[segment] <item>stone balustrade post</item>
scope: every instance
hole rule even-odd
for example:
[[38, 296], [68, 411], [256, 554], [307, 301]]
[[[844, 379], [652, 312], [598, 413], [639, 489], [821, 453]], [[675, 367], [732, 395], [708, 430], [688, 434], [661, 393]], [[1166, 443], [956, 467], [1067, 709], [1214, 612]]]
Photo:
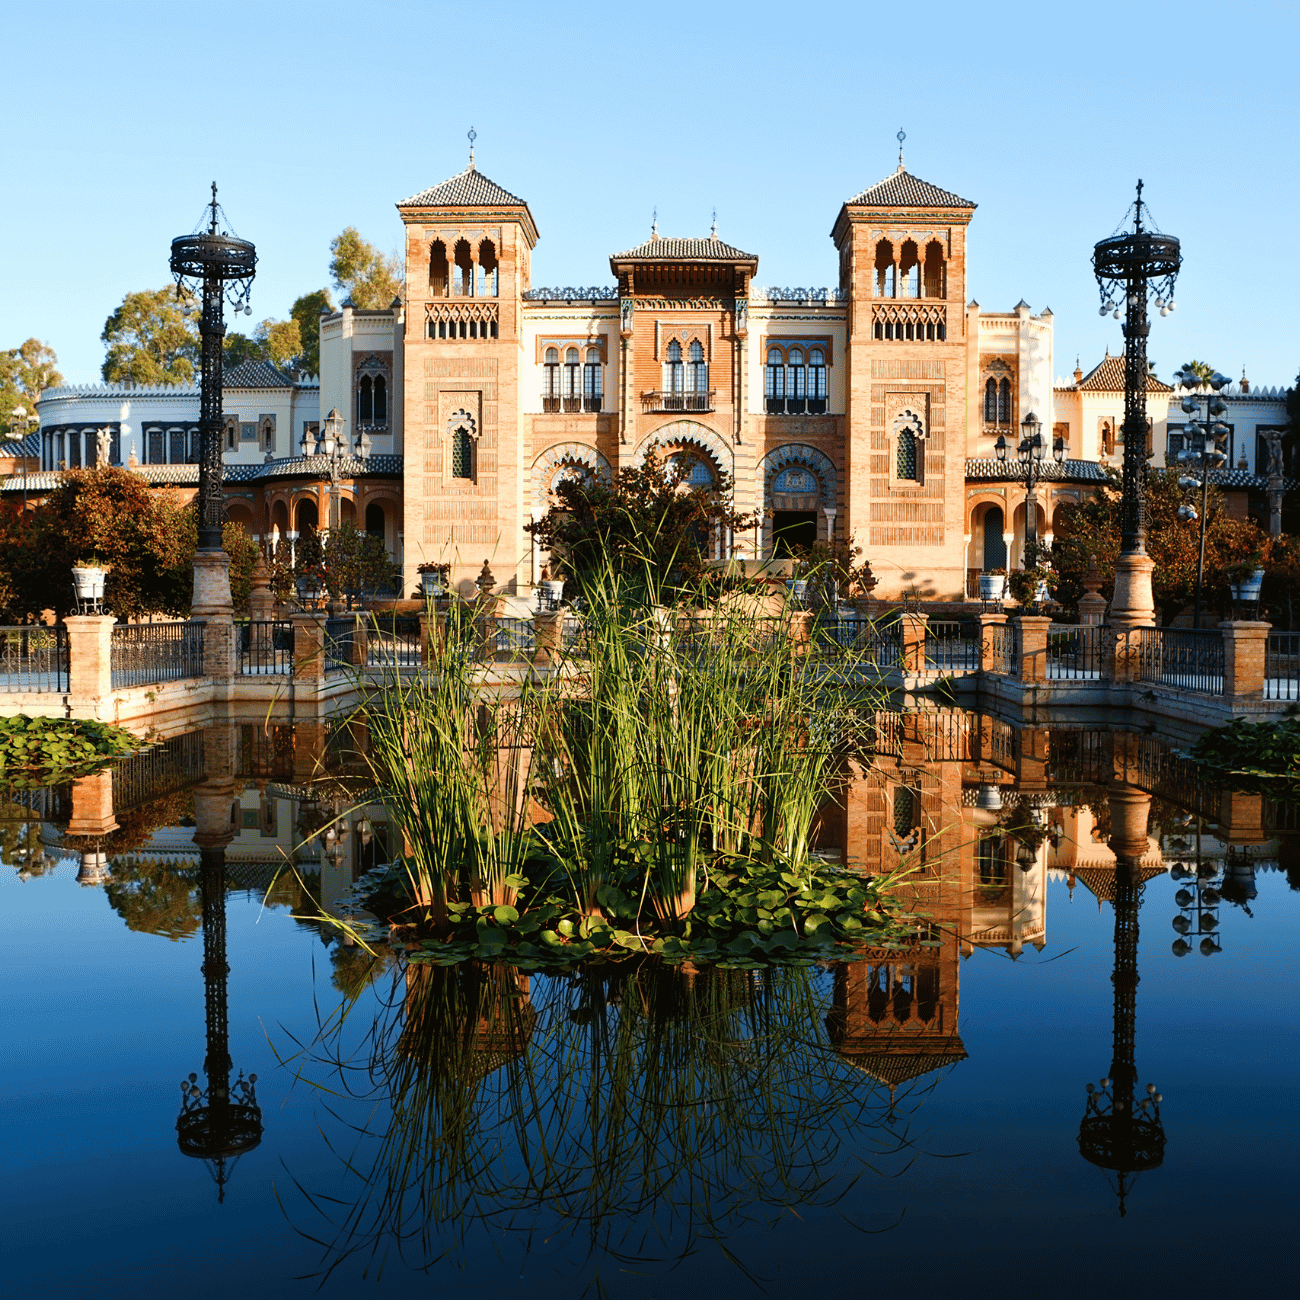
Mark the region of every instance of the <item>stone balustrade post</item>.
[[1265, 661], [1271, 623], [1263, 622], [1243, 622], [1228, 621], [1219, 624], [1223, 636], [1224, 654], [1224, 697], [1236, 700], [1262, 700], [1265, 681]]
[[983, 612], [979, 615], [980, 629], [980, 668], [983, 673], [1000, 674], [1003, 667], [1001, 659], [994, 656], [994, 636], [993, 629], [998, 627], [1005, 628], [1008, 616], [1003, 612], [995, 613]]
[[364, 611], [356, 611], [353, 615], [354, 621], [351, 662], [354, 667], [361, 669], [368, 667], [369, 661], [368, 637], [369, 629], [369, 614]]
[[925, 669], [925, 655], [928, 621], [929, 615], [912, 611], [904, 611], [901, 616], [903, 667], [907, 673], [923, 673]]
[[797, 657], [801, 657], [809, 653], [811, 646], [811, 632], [814, 616], [811, 610], [793, 610], [789, 615], [789, 629], [792, 652]]
[[1052, 620], [1047, 616], [1020, 615], [1013, 620], [1013, 633], [1015, 640], [1018, 680], [1025, 684], [1040, 684], [1048, 681], [1047, 653], [1047, 632]]
[[228, 681], [238, 673], [240, 653], [236, 626], [230, 614], [191, 619], [190, 624], [201, 629], [203, 641], [203, 665], [205, 677]]
[[537, 612], [534, 616], [534, 631], [535, 645], [534, 662], [541, 666], [550, 666], [559, 655], [563, 612], [559, 610]]
[[325, 630], [323, 621], [311, 612], [302, 612], [292, 615], [294, 658], [294, 679], [323, 682], [325, 675]]
[[69, 701], [75, 707], [79, 706], [99, 717], [101, 708], [108, 705], [112, 692], [111, 658], [112, 654], [112, 631], [115, 620], [111, 615], [78, 615], [66, 617], [65, 624], [68, 640], [69, 668]]

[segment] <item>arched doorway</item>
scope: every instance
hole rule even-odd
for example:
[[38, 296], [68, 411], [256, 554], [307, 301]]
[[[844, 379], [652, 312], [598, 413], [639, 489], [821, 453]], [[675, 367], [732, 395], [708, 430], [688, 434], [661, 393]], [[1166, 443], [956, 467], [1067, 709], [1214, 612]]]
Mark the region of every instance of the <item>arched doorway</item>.
[[386, 536], [386, 522], [385, 515], [382, 505], [373, 502], [367, 505], [365, 513], [365, 530], [367, 534], [378, 536], [383, 540]]
[[307, 498], [298, 503], [296, 510], [296, 525], [300, 538], [304, 537], [309, 533], [315, 533], [318, 528], [318, 512], [316, 502]]
[[803, 465], [791, 465], [781, 470], [774, 478], [771, 489], [771, 499], [773, 526], [773, 555], [778, 558], [792, 555], [797, 548], [812, 548], [818, 541], [818, 502], [822, 488], [815, 474]]
[[985, 572], [998, 568], [1005, 568], [1007, 564], [1007, 551], [1004, 536], [1004, 514], [1002, 508], [996, 505], [989, 507], [984, 516], [983, 525], [983, 567]]

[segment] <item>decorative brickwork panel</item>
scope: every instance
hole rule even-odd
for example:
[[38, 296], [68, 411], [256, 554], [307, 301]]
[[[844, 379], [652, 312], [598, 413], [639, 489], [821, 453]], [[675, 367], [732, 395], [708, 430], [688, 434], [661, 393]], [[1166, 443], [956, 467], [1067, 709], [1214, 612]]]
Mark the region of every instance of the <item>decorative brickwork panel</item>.
[[944, 531], [942, 527], [915, 527], [901, 528], [872, 526], [869, 531], [869, 544], [873, 547], [895, 547], [942, 546], [944, 541]]

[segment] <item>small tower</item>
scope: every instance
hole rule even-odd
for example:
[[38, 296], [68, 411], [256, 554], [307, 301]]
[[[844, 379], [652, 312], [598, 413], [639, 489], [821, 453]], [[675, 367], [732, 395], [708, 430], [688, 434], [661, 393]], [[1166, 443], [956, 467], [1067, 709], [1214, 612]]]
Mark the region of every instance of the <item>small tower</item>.
[[405, 425], [404, 430], [405, 589], [417, 587], [416, 567], [423, 562], [452, 562], [452, 581], [471, 580], [484, 553], [512, 573], [527, 550], [522, 529], [520, 484], [524, 459], [518, 398], [522, 339], [522, 296], [529, 286], [530, 256], [539, 236], [527, 203], [477, 171], [472, 152], [464, 172], [396, 204], [406, 228], [406, 310], [403, 360]]

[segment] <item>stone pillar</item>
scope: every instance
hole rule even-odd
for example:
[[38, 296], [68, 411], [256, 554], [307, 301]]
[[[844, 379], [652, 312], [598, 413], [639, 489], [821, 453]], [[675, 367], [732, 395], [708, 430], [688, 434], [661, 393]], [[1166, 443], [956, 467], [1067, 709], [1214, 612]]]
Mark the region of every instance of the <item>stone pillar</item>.
[[792, 651], [796, 658], [808, 654], [811, 644], [811, 630], [814, 617], [812, 611], [796, 610], [789, 614], [789, 632]]
[[193, 618], [232, 617], [233, 611], [229, 580], [229, 558], [224, 551], [199, 549], [194, 556], [194, 582], [191, 614]]
[[1271, 623], [1263, 622], [1224, 622], [1219, 625], [1223, 636], [1224, 648], [1224, 697], [1236, 700], [1259, 700], [1263, 698], [1265, 675], [1265, 659]]
[[69, 650], [69, 698], [74, 706], [81, 705], [97, 714], [100, 701], [107, 702], [111, 696], [111, 648], [114, 619], [110, 614], [69, 616], [65, 621]]
[[351, 662], [354, 667], [364, 669], [368, 667], [369, 659], [368, 641], [369, 617], [365, 612], [355, 612], [352, 616], [354, 621]]
[[1026, 684], [1040, 684], [1048, 681], [1047, 666], [1047, 630], [1052, 620], [1045, 616], [1021, 615], [1013, 620], [1018, 673], [1018, 680]]
[[534, 662], [541, 666], [550, 666], [560, 654], [561, 646], [562, 611], [538, 611], [534, 616], [535, 646]]
[[292, 616], [294, 657], [293, 675], [295, 679], [323, 681], [325, 674], [325, 625], [312, 613], [297, 613]]
[[980, 623], [980, 670], [985, 673], [1001, 673], [1002, 665], [1000, 661], [995, 661], [993, 650], [993, 628], [1007, 626], [1007, 614], [1002, 613], [981, 613], [979, 617]]
[[194, 618], [190, 620], [191, 625], [200, 628], [203, 639], [204, 677], [229, 681], [239, 671], [239, 643], [236, 638], [236, 627], [231, 617], [227, 615], [202, 619]]
[[422, 667], [427, 668], [438, 659], [439, 649], [445, 642], [448, 632], [449, 610], [430, 603], [420, 611], [420, 662]]
[[904, 611], [901, 616], [903, 659], [903, 668], [907, 673], [921, 673], [925, 671], [925, 652], [928, 615], [911, 611]]
[[103, 836], [118, 828], [114, 813], [112, 771], [107, 770], [76, 780], [72, 786], [72, 808], [67, 830], [69, 836]]

